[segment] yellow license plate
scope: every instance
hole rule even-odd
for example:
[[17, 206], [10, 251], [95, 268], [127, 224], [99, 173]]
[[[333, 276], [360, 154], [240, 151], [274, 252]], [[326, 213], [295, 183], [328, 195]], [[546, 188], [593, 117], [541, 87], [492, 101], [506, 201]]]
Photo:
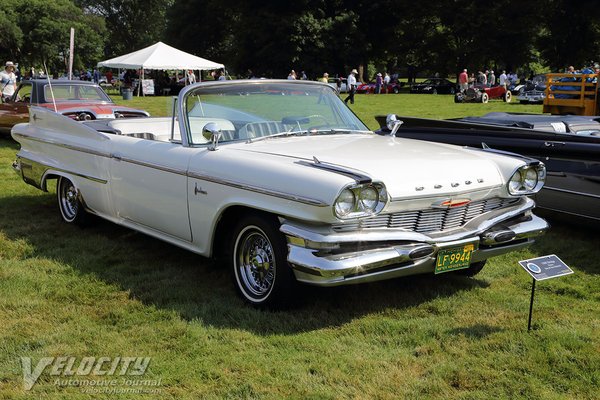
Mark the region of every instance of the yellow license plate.
[[460, 247], [441, 250], [438, 252], [435, 269], [435, 274], [447, 272], [467, 268], [470, 266], [472, 253], [474, 250], [474, 244], [468, 244]]

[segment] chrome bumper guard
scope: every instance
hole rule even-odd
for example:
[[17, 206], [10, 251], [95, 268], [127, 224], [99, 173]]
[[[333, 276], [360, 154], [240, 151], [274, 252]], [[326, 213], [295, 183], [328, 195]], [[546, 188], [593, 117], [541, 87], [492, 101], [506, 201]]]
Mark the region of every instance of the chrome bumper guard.
[[514, 206], [490, 212], [473, 219], [462, 227], [451, 232], [426, 235], [410, 231], [386, 229], [368, 230], [346, 233], [335, 233], [323, 228], [300, 226], [289, 221], [284, 221], [280, 230], [286, 235], [288, 243], [288, 261], [292, 267], [298, 281], [319, 286], [335, 286], [375, 281], [423, 273], [434, 273], [437, 253], [441, 250], [473, 243], [472, 262], [480, 261], [526, 247], [532, 244], [534, 238], [543, 234], [549, 227], [548, 222], [530, 213], [535, 204], [531, 199], [525, 198]]

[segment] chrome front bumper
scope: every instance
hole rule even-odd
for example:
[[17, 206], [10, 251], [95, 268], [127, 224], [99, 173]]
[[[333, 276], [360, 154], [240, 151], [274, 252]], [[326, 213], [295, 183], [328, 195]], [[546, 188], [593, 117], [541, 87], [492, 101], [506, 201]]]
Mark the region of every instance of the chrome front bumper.
[[485, 214], [472, 220], [462, 227], [447, 234], [428, 235], [394, 229], [366, 230], [350, 233], [335, 233], [322, 229], [295, 224], [289, 221], [284, 221], [280, 230], [286, 235], [288, 243], [288, 261], [292, 267], [298, 281], [320, 286], [334, 286], [375, 281], [417, 274], [434, 272], [437, 254], [440, 250], [473, 244], [472, 262], [480, 261], [526, 247], [532, 244], [534, 238], [543, 234], [549, 227], [548, 222], [530, 213], [534, 205], [533, 200], [525, 199], [514, 206]]

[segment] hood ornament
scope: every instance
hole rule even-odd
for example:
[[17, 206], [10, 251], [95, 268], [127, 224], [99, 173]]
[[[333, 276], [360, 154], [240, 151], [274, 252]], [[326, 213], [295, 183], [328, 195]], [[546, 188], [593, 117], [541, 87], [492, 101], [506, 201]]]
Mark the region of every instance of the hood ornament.
[[404, 122], [400, 120], [398, 120], [396, 115], [394, 114], [388, 114], [386, 118], [386, 123], [387, 127], [390, 131], [390, 136], [395, 136], [395, 135], [401, 126]]

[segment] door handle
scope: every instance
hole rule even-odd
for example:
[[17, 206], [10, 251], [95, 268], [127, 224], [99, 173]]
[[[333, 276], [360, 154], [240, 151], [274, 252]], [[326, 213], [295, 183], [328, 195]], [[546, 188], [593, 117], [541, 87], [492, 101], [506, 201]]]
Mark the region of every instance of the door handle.
[[121, 161], [122, 159], [122, 154], [120, 153], [114, 153], [110, 156], [113, 158], [118, 161]]

